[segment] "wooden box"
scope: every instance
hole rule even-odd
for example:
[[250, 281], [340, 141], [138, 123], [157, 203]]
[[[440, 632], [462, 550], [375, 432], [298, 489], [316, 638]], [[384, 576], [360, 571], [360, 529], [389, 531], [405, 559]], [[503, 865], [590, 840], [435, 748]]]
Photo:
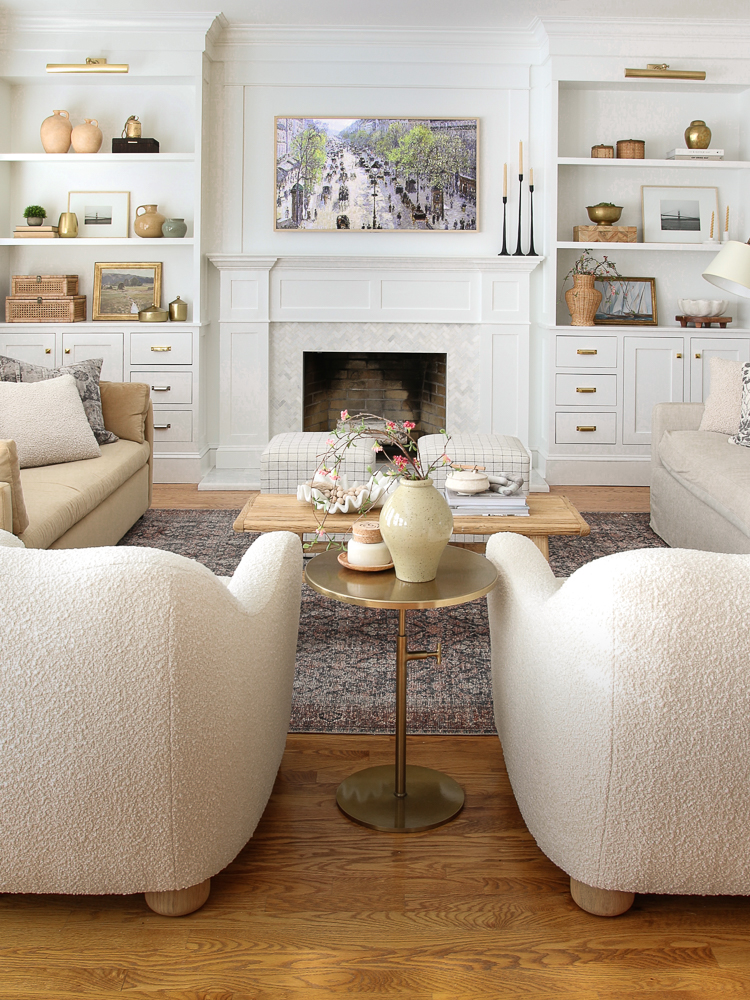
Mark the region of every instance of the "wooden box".
[[40, 296], [47, 298], [58, 298], [78, 295], [79, 289], [79, 280], [78, 275], [12, 275], [11, 296], [22, 298], [36, 298]]
[[637, 226], [618, 226], [584, 225], [573, 227], [573, 241], [578, 242], [634, 243], [636, 243]]
[[86, 296], [82, 295], [54, 298], [44, 298], [40, 296], [33, 298], [22, 298], [6, 297], [5, 320], [8, 323], [56, 322], [61, 323], [81, 322], [86, 320]]

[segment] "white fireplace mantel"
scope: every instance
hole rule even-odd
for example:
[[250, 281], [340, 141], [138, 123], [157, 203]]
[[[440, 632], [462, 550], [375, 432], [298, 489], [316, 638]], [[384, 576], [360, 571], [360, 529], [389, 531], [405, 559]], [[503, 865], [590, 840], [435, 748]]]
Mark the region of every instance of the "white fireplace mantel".
[[238, 254], [213, 254], [208, 257], [220, 273], [220, 440], [216, 455], [216, 471], [205, 479], [202, 488], [214, 488], [222, 470], [238, 470], [226, 480], [252, 488], [259, 480], [260, 455], [274, 432], [302, 429], [302, 367], [304, 351], [439, 351], [448, 355], [447, 426], [450, 433], [485, 431], [515, 435], [528, 445], [529, 415], [529, 276], [543, 257], [473, 257], [313, 256], [275, 257]]

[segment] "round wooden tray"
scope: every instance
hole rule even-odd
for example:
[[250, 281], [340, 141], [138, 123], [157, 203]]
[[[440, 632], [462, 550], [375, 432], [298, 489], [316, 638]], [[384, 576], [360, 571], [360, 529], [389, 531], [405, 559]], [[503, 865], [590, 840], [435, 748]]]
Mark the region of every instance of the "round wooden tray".
[[392, 562], [384, 565], [374, 566], [356, 566], [350, 563], [347, 558], [346, 553], [340, 552], [337, 557], [339, 563], [346, 568], [358, 572], [378, 572], [388, 570], [394, 567], [394, 563]]

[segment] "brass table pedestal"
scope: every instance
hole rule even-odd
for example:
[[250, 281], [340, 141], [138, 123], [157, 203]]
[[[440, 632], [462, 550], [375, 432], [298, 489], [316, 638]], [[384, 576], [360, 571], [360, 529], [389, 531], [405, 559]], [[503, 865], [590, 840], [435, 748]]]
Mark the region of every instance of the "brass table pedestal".
[[406, 685], [408, 660], [433, 657], [441, 663], [441, 644], [434, 652], [408, 651], [405, 624], [405, 610], [459, 605], [486, 595], [497, 582], [495, 567], [482, 555], [449, 545], [443, 554], [435, 581], [417, 584], [398, 581], [393, 570], [369, 574], [346, 569], [338, 563], [335, 552], [327, 552], [312, 559], [305, 570], [307, 583], [319, 593], [338, 601], [369, 607], [398, 609], [399, 613], [396, 666], [396, 743], [395, 766], [388, 765], [372, 767], [357, 772], [343, 781], [337, 791], [337, 803], [341, 810], [354, 821], [378, 831], [409, 833], [431, 829], [449, 821], [461, 810], [464, 800], [463, 791], [454, 779], [436, 770], [406, 764]]

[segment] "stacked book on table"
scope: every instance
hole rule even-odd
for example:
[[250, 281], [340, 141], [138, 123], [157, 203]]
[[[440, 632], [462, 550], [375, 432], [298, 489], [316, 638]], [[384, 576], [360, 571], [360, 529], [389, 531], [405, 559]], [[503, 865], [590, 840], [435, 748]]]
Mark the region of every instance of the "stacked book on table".
[[14, 234], [14, 238], [25, 239], [41, 239], [58, 238], [58, 226], [54, 225], [31, 226], [25, 225], [20, 225], [15, 227]]
[[446, 487], [444, 493], [451, 511], [458, 516], [529, 516], [530, 512], [525, 495], [521, 493], [513, 494], [507, 496], [497, 492], [492, 489], [470, 495], [460, 494]]

